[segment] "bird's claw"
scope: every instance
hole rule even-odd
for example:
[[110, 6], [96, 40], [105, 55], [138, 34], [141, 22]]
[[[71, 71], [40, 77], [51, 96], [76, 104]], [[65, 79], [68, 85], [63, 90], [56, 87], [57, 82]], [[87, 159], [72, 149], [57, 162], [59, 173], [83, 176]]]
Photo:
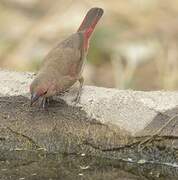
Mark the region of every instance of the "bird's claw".
[[77, 95], [73, 100], [73, 101], [75, 105], [79, 103], [80, 102], [81, 94], [82, 93], [81, 90], [82, 89], [80, 89], [77, 94]]
[[73, 101], [76, 106], [80, 101], [80, 97], [79, 96], [75, 97], [72, 101], [72, 103]]
[[49, 104], [50, 99], [46, 97], [43, 97], [41, 103], [40, 107], [42, 107], [42, 109], [47, 109], [47, 108]]

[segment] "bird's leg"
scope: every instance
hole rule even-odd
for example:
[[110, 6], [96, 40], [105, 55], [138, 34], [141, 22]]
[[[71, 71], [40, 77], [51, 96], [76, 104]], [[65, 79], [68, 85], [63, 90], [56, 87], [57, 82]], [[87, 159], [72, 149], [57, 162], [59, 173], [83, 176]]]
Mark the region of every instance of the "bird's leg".
[[79, 87], [76, 98], [74, 100], [76, 104], [80, 101], [81, 94], [84, 81], [84, 78], [82, 77], [79, 79], [78, 80], [80, 84]]
[[46, 97], [46, 102], [48, 106], [50, 103], [50, 101], [54, 100], [53, 99], [52, 97], [48, 97], [47, 99]]
[[49, 104], [50, 99], [46, 97], [43, 97], [41, 103], [41, 107], [44, 109], [46, 109]]

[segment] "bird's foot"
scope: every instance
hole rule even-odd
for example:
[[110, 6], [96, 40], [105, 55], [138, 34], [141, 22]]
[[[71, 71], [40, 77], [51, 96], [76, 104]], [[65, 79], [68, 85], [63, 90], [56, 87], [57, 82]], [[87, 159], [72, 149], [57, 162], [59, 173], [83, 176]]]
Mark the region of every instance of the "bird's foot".
[[47, 109], [48, 106], [50, 101], [50, 98], [46, 97], [43, 97], [41, 102], [40, 107], [42, 107], [42, 109]]
[[77, 94], [77, 95], [73, 100], [73, 101], [75, 105], [79, 103], [80, 101], [82, 90], [80, 89]]

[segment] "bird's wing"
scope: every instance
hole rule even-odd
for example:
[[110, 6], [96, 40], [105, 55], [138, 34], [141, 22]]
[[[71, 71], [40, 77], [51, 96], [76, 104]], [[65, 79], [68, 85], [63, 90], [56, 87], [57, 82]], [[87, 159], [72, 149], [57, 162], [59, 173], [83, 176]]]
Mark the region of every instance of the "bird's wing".
[[78, 32], [72, 35], [68, 38], [60, 43], [54, 48], [50, 51], [44, 60], [43, 64], [42, 65], [41, 71], [46, 71], [44, 70], [48, 69], [48, 72], [54, 74], [55, 77], [64, 76], [68, 76], [75, 77], [80, 76], [81, 70], [82, 70], [84, 54], [84, 50], [83, 46], [84, 42], [83, 34]]

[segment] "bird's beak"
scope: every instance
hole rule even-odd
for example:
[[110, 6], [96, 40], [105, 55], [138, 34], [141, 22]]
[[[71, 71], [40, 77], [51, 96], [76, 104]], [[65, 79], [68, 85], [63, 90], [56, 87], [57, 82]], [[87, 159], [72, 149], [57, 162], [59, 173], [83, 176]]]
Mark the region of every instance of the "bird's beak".
[[32, 106], [34, 103], [35, 102], [39, 99], [40, 95], [36, 94], [38, 93], [33, 93], [31, 96], [31, 101], [30, 105]]

